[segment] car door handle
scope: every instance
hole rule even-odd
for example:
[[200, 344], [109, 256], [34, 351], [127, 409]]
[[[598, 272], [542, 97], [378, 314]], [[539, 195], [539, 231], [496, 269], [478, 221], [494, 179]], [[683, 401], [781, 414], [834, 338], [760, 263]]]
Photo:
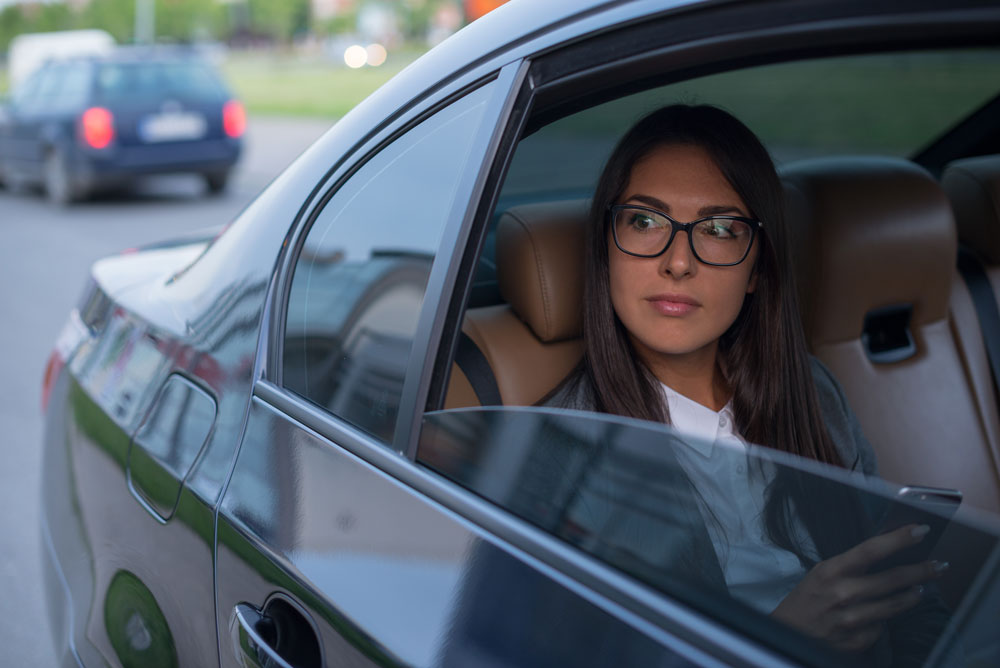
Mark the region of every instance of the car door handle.
[[275, 594], [261, 610], [247, 603], [239, 603], [234, 607], [230, 623], [230, 633], [236, 658], [244, 668], [320, 668], [323, 664], [321, 649], [316, 628], [310, 621], [304, 608], [283, 596]]
[[277, 630], [273, 621], [249, 604], [239, 603], [234, 608], [230, 622], [230, 631], [234, 651], [239, 662], [245, 668], [295, 668], [281, 657], [275, 648], [277, 644]]

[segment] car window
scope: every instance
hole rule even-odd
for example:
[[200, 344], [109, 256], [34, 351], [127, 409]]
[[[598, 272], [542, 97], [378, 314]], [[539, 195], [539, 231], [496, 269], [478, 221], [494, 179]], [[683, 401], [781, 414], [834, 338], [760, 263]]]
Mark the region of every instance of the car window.
[[721, 468], [779, 482], [790, 494], [801, 521], [791, 533], [791, 552], [763, 557], [752, 548], [757, 537], [742, 535], [727, 522], [727, 510], [706, 487], [696, 460], [713, 444], [665, 426], [612, 416], [547, 408], [489, 407], [428, 412], [417, 453], [420, 462], [526, 521], [654, 589], [811, 664], [820, 666], [829, 659], [829, 650], [810, 643], [767, 617], [775, 603], [766, 589], [777, 584], [770, 559], [785, 558], [790, 588], [807, 564], [846, 550], [894, 526], [897, 517], [947, 528], [947, 538], [938, 542], [929, 555], [972, 577], [940, 581], [927, 601], [941, 612], [936, 622], [916, 631], [913, 642], [941, 645], [938, 652], [947, 657], [957, 640], [970, 655], [994, 650], [993, 632], [973, 626], [958, 632], [949, 623], [952, 614], [979, 616], [1000, 604], [996, 587], [984, 593], [972, 584], [975, 578], [994, 579], [998, 574], [998, 530], [996, 524], [974, 514], [947, 520], [934, 509], [909, 504], [898, 496], [899, 487], [764, 448], [727, 448], [715, 455], [731, 460]]
[[60, 96], [66, 77], [66, 70], [64, 66], [58, 65], [54, 65], [47, 69], [45, 75], [40, 82], [36, 93], [37, 101], [45, 103], [54, 102]]
[[102, 65], [97, 76], [97, 96], [105, 103], [139, 102], [170, 97], [179, 97], [183, 99], [218, 100], [223, 94], [221, 82], [205, 63], [193, 62], [163, 62], [107, 63]]
[[470, 163], [469, 146], [482, 116], [490, 85], [471, 93], [411, 129], [375, 155], [344, 183], [321, 211], [306, 237], [295, 268], [287, 310], [284, 346], [283, 379], [286, 387], [388, 443], [392, 438], [409, 355], [428, 277], [462, 174]]
[[33, 104], [37, 98], [39, 88], [43, 80], [47, 76], [48, 68], [43, 68], [36, 71], [32, 74], [20, 85], [15, 88], [12, 92], [12, 98], [15, 105], [20, 106]]

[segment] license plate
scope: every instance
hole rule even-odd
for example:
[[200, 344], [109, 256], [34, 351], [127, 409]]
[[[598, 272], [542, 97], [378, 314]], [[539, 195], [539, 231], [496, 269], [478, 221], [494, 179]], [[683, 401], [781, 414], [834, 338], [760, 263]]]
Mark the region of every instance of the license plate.
[[169, 141], [192, 140], [203, 138], [206, 132], [206, 120], [201, 114], [190, 112], [168, 112], [149, 116], [140, 124], [139, 134], [143, 141], [151, 143]]

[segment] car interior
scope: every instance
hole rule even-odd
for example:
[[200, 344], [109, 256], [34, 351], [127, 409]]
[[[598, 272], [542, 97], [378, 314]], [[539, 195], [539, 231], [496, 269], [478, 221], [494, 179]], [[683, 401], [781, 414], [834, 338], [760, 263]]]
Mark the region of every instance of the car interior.
[[[807, 60], [722, 73], [642, 91], [560, 118], [522, 138], [511, 163], [479, 258], [443, 404], [446, 409], [486, 405], [534, 405], [551, 392], [579, 361], [584, 237], [590, 190], [615, 140], [641, 115], [671, 101], [717, 104], [736, 114], [760, 136], [775, 158], [784, 185], [803, 324], [809, 348], [837, 377], [878, 456], [880, 475], [895, 483], [961, 489], [967, 505], [1000, 514], [1000, 398], [988, 348], [990, 340], [1000, 340], [1000, 323], [992, 323], [1000, 294], [1000, 154], [996, 154], [997, 126], [983, 121], [1000, 103], [993, 77], [976, 78], [1000, 62], [999, 52], [971, 49], [958, 51], [886, 53]], [[959, 248], [985, 281], [959, 269]]]

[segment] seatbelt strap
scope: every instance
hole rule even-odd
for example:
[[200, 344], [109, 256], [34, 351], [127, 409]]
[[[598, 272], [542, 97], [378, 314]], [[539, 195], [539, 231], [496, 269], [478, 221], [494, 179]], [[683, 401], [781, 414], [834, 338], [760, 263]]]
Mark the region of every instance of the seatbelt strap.
[[971, 294], [981, 329], [995, 384], [1000, 389], [1000, 307], [990, 281], [979, 259], [967, 248], [959, 247], [958, 268]]
[[468, 379], [481, 406], [494, 405], [504, 405], [501, 396], [493, 371], [483, 353], [471, 338], [464, 332], [460, 332], [455, 358], [455, 362]]

